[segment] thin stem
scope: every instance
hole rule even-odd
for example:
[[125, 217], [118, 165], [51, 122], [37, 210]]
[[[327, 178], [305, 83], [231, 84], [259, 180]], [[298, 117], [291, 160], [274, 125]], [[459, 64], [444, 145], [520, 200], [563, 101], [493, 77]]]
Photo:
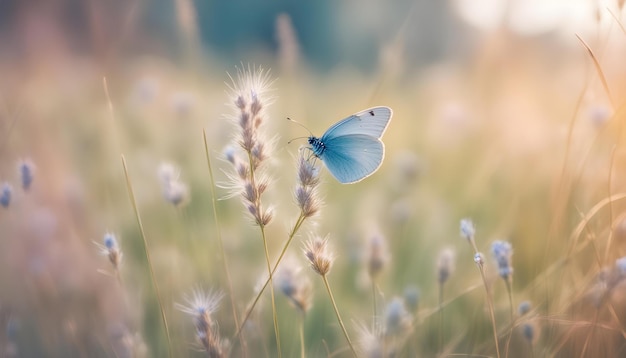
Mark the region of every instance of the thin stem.
[[304, 322], [305, 316], [304, 312], [302, 312], [301, 317], [299, 331], [300, 338], [301, 352], [301, 358], [305, 358], [305, 353], [304, 334]]
[[123, 289], [123, 281], [120, 273], [119, 268], [115, 268], [115, 276], [116, 280], [121, 288]]
[[[218, 239], [218, 244], [226, 277], [228, 291], [230, 297], [231, 307], [234, 319], [235, 325], [239, 322], [238, 316], [235, 304], [234, 293], [232, 285], [232, 281], [228, 267], [227, 259], [224, 248], [220, 225], [217, 212], [217, 204], [215, 190], [215, 182], [208, 147], [208, 142], [205, 128], [203, 130], [203, 136], [205, 151], [211, 184], [210, 186], [214, 220], [215, 222]], [[245, 339], [241, 340], [243, 355], [245, 358], [247, 355]], [[240, 331], [240, 327], [236, 326], [238, 332]]]
[[273, 285], [273, 278], [272, 280], [273, 273], [270, 264], [269, 251], [268, 253], [267, 242], [265, 232], [264, 225], [260, 225], [266, 259], [267, 266], [269, 277], [270, 290], [273, 314], [273, 318], [276, 340], [278, 355], [279, 358], [281, 357], [281, 353], [280, 338], [277, 315], [276, 311], [275, 300]]
[[[277, 347], [278, 357], [282, 357], [280, 341], [280, 336], [278, 322], [273, 285], [273, 280], [272, 278], [273, 274], [270, 263], [269, 253], [267, 245], [267, 240], [265, 232], [265, 225], [262, 220], [258, 220], [257, 225], [258, 223], [260, 229], [263, 243], [269, 277], [269, 284], [272, 286], [270, 290], [271, 294], [271, 299], [273, 319], [276, 343]], [[248, 160], [250, 172], [250, 180], [253, 187], [256, 188], [254, 162], [251, 152], [248, 152]], [[258, 217], [262, 219], [263, 213], [260, 200], [260, 194], [256, 198], [255, 206], [258, 214]]]
[[478, 265], [481, 276], [486, 292], [487, 300], [493, 331], [495, 345], [497, 357], [500, 358], [500, 354], [499, 347], [495, 317], [494, 309], [493, 304], [489, 290], [483, 267], [482, 265]]
[[377, 308], [376, 289], [376, 283], [374, 278], [372, 276], [371, 280], [372, 286], [372, 294], [373, 310], [373, 314], [372, 331], [376, 330], [377, 318]]
[[444, 339], [443, 338], [444, 334], [443, 330], [444, 320], [443, 301], [444, 293], [444, 287], [443, 283], [440, 282], [439, 287], [439, 302], [438, 306], [439, 310], [439, 338], [438, 351], [440, 355], [443, 351], [443, 343]]
[[[281, 252], [271, 272], [272, 277], [273, 276], [285, 254], [287, 249], [301, 226], [304, 222], [306, 218], [303, 213], [301, 213], [290, 233], [287, 241], [283, 247]], [[270, 282], [269, 277], [264, 284], [255, 298], [251, 306], [248, 310], [242, 322], [239, 326], [239, 330], [235, 336], [239, 336], [241, 330], [245, 325], [264, 291]]]
[[510, 309], [510, 322], [511, 326], [513, 326], [514, 320], [514, 310], [513, 306], [512, 287], [511, 278], [509, 275], [509, 278], [505, 280], [507, 292], [508, 294]]
[[511, 328], [507, 339], [505, 350], [505, 357], [508, 358], [510, 342], [512, 337], [515, 324], [514, 311], [513, 304], [511, 276], [509, 278], [505, 280], [509, 301], [510, 309], [510, 324]]
[[349, 337], [346, 329], [342, 320], [334, 298], [329, 284], [326, 275], [322, 275], [322, 278], [329, 295], [332, 304], [336, 315], [344, 335], [347, 341], [354, 356], [354, 357], [358, 357], [358, 356], [354, 347]]
[[[493, 330], [494, 340], [496, 350], [497, 358], [500, 358], [500, 355], [495, 316], [493, 304], [486, 279], [482, 262], [481, 263], [477, 263], [486, 292], [486, 297], [487, 301]], [[474, 250], [475, 255], [479, 253], [473, 236], [469, 238], [469, 241]]]
[[161, 297], [159, 288], [154, 274], [153, 267], [145, 233], [136, 202], [134, 194], [129, 176], [125, 159], [122, 154], [121, 158], [125, 176], [129, 196], [136, 218], [140, 231], [143, 242], [143, 248], [148, 264], [151, 280], [155, 288], [156, 297], [159, 305], [160, 312], [166, 335], [168, 350], [168, 357], [173, 357], [172, 345], [163, 303]]

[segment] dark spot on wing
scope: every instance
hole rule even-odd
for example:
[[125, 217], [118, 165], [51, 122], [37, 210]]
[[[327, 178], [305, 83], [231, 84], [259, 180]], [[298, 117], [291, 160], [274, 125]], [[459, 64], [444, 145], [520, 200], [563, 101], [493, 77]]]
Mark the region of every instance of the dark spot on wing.
[[369, 113], [372, 117], [373, 116], [375, 115], [373, 110], [370, 110]]

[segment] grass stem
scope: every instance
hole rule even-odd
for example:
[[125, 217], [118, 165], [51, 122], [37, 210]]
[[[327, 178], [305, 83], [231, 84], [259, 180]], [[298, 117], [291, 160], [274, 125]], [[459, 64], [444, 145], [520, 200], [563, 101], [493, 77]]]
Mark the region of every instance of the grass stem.
[[169, 329], [161, 296], [154, 272], [152, 262], [144, 229], [138, 209], [133, 190], [128, 172], [126, 161], [122, 154], [121, 158], [129, 196], [136, 218], [140, 231], [143, 242], [143, 248], [147, 260], [151, 281], [154, 286], [157, 300], [165, 332], [168, 350], [168, 357], [173, 357], [172, 347]]

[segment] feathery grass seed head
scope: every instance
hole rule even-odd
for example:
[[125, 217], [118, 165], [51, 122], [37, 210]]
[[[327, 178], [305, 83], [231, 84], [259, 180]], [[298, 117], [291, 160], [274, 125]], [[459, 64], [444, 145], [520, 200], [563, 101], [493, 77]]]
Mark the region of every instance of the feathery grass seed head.
[[259, 140], [259, 135], [258, 130], [264, 119], [263, 109], [272, 103], [273, 99], [268, 94], [272, 82], [269, 72], [261, 68], [249, 67], [247, 69], [241, 68], [238, 69], [236, 78], [232, 78], [232, 83], [229, 87], [231, 94], [232, 102], [236, 110], [236, 122], [241, 129], [236, 140], [246, 152], [252, 154], [253, 150], [256, 152], [257, 160], [265, 157], [263, 148], [257, 145], [263, 144], [263, 140]]
[[380, 331], [380, 326], [374, 327], [373, 331], [365, 325], [360, 324], [356, 327], [358, 327], [359, 339], [358, 338], [359, 349], [361, 356], [368, 358], [384, 358], [385, 347], [384, 340]]
[[319, 204], [316, 195], [315, 191], [309, 188], [298, 186], [295, 190], [295, 196], [297, 204], [300, 207], [301, 213], [305, 218], [313, 217], [319, 210]]
[[319, 173], [320, 172], [319, 167], [315, 165], [314, 161], [308, 158], [304, 151], [300, 150], [300, 155], [298, 159], [297, 170], [299, 186], [300, 185], [304, 187], [313, 186], [317, 186], [320, 180]]
[[178, 206], [186, 202], [189, 198], [187, 185], [179, 180], [180, 173], [179, 169], [168, 163], [163, 163], [159, 165], [158, 172], [158, 176], [161, 182], [161, 186], [163, 198], [175, 206]]
[[187, 201], [189, 197], [188, 195], [189, 191], [185, 183], [178, 181], [171, 182], [166, 188], [165, 186], [163, 194], [166, 200], [175, 206], [179, 206]]
[[298, 159], [297, 170], [297, 184], [295, 190], [295, 196], [296, 202], [300, 209], [302, 215], [306, 218], [312, 217], [314, 215], [319, 211], [321, 204], [321, 200], [317, 192], [317, 186], [319, 183], [319, 168], [314, 165], [313, 161], [305, 157], [304, 151], [300, 151], [300, 155]]
[[462, 219], [460, 222], [460, 232], [461, 236], [469, 241], [473, 241], [475, 234], [475, 228], [474, 224], [472, 220], [465, 218], [467, 219]]
[[245, 206], [253, 217], [257, 225], [262, 226], [268, 225], [273, 217], [272, 210], [263, 208], [261, 204], [261, 196], [269, 186], [269, 179], [262, 175], [261, 166], [271, 155], [272, 141], [265, 139], [259, 129], [264, 120], [264, 109], [272, 103], [272, 98], [268, 96], [269, 88], [272, 82], [268, 72], [261, 68], [249, 67], [238, 69], [236, 78], [231, 77], [232, 83], [229, 87], [232, 104], [235, 112], [232, 118], [238, 127], [237, 133], [234, 140], [244, 152], [243, 156], [246, 160], [239, 160], [233, 147], [228, 147], [224, 152], [224, 156], [233, 166], [236, 175], [228, 175], [232, 182], [230, 186], [234, 194], [241, 195]]
[[301, 313], [305, 314], [311, 308], [311, 283], [307, 276], [302, 275], [300, 267], [292, 261], [286, 260], [280, 267], [276, 275], [274, 283], [277, 288], [288, 298], [290, 303], [296, 307]]
[[328, 247], [328, 237], [324, 238], [313, 238], [308, 240], [305, 244], [304, 253], [311, 266], [315, 272], [322, 276], [327, 275], [331, 268], [335, 257]]
[[369, 276], [373, 279], [377, 277], [384, 268], [386, 264], [389, 260], [389, 254], [387, 248], [386, 242], [384, 237], [380, 235], [373, 235], [369, 241], [367, 259], [367, 268]]
[[100, 250], [100, 254], [107, 257], [113, 266], [116, 270], [118, 269], [122, 259], [123, 254], [122, 253], [119, 246], [118, 240], [115, 234], [111, 233], [104, 233], [102, 244], [94, 242]]
[[439, 254], [437, 261], [437, 265], [438, 279], [439, 284], [442, 285], [449, 279], [449, 277], [453, 272], [455, 267], [454, 262], [455, 258], [455, 254], [454, 250], [450, 248], [447, 248], [442, 250]]
[[210, 357], [224, 357], [223, 344], [220, 338], [217, 328], [217, 323], [213, 317], [213, 313], [216, 311], [223, 296], [222, 291], [214, 291], [204, 292], [198, 288], [194, 288], [191, 296], [185, 296], [186, 305], [180, 304], [175, 304], [176, 308], [182, 312], [187, 314], [192, 317], [194, 325], [196, 329], [196, 335], [198, 339], [202, 344]]
[[411, 319], [411, 315], [406, 309], [404, 303], [402, 299], [398, 297], [394, 297], [388, 304], [385, 309], [385, 335], [392, 336], [400, 334], [406, 332], [410, 325]]
[[503, 279], [508, 280], [513, 273], [511, 258], [513, 253], [512, 247], [510, 243], [506, 241], [497, 240], [492, 243], [491, 248], [492, 255], [496, 261], [498, 268], [499, 274]]

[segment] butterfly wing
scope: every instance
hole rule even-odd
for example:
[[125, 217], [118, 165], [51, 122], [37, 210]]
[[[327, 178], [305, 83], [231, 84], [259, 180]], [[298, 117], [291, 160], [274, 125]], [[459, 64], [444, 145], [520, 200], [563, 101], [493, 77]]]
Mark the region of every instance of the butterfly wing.
[[355, 114], [336, 123], [327, 130], [321, 138], [322, 142], [327, 143], [330, 138], [348, 135], [360, 134], [377, 138], [381, 138], [385, 131], [389, 123], [393, 113], [390, 107], [380, 106], [364, 110]]
[[320, 157], [324, 162], [327, 168], [336, 179], [343, 184], [347, 184], [357, 182], [373, 174], [381, 166], [384, 156], [384, 144], [377, 138], [368, 135], [360, 134], [348, 134], [350, 135], [334, 136], [329, 138], [324, 142], [326, 149]]

